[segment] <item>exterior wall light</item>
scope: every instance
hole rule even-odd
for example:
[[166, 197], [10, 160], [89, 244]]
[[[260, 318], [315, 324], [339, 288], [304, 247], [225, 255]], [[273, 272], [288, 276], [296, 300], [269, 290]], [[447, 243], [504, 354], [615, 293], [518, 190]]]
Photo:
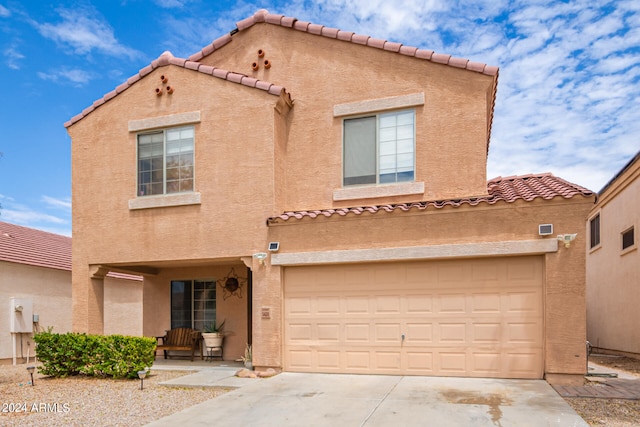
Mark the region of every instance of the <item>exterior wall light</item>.
[[564, 243], [565, 248], [569, 248], [572, 241], [576, 239], [577, 233], [573, 234], [562, 234], [557, 236], [558, 241]]
[[265, 260], [267, 257], [267, 253], [263, 252], [261, 252], [253, 254], [253, 259], [254, 257], [258, 261], [260, 265], [264, 265], [265, 264]]

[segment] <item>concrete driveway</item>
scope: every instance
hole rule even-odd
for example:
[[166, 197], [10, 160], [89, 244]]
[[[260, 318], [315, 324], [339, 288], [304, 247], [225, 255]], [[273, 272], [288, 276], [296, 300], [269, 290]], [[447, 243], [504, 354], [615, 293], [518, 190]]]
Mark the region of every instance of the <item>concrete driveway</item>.
[[268, 379], [243, 379], [232, 377], [234, 370], [225, 371], [204, 371], [179, 379], [183, 385], [203, 385], [240, 386], [231, 392], [152, 423], [149, 426], [290, 426], [494, 426], [589, 426], [573, 410], [544, 380], [514, 380], [358, 375], [284, 373]]

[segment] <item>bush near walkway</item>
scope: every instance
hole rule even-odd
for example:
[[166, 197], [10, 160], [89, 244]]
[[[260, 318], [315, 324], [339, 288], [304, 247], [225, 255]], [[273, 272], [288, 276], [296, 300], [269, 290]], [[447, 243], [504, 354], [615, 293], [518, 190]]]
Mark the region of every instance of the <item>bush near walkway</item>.
[[38, 360], [43, 364], [39, 368], [39, 372], [45, 375], [57, 377], [63, 377], [82, 374], [90, 376], [97, 376], [119, 378], [138, 378], [137, 372], [152, 366], [155, 356], [156, 340], [152, 338], [115, 335], [92, 335], [76, 333], [61, 334], [46, 332], [35, 333], [34, 340], [37, 344], [36, 353]]

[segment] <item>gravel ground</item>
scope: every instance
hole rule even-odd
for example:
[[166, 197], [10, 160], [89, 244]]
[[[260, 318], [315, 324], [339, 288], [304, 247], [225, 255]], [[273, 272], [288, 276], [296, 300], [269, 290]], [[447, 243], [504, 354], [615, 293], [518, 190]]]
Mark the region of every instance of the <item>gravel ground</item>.
[[[564, 398], [569, 404], [590, 426], [625, 427], [640, 426], [640, 401], [636, 400], [608, 399], [580, 398]], [[600, 365], [607, 366], [619, 372], [624, 372], [636, 375], [640, 381], [640, 360], [623, 357], [617, 357], [590, 355], [589, 360]], [[604, 386], [597, 383], [593, 383], [593, 387]]]
[[[0, 365], [0, 426], [141, 426], [227, 392], [225, 388], [178, 388], [159, 386], [160, 382], [190, 374], [190, 371], [173, 371], [155, 370], [144, 382], [144, 390], [139, 390], [140, 380], [116, 380], [81, 377], [59, 378], [44, 377], [38, 373], [34, 374], [36, 386], [32, 386], [24, 365]], [[640, 401], [630, 400], [579, 398], [565, 398], [567, 402], [592, 426], [623, 427], [640, 426]], [[618, 357], [601, 357], [591, 355], [590, 360], [596, 363], [640, 376], [640, 360]], [[594, 388], [603, 385], [593, 384]]]
[[152, 371], [149, 377], [144, 380], [144, 389], [140, 390], [140, 380], [121, 380], [90, 378], [80, 376], [65, 378], [51, 378], [35, 373], [34, 378], [35, 386], [31, 386], [25, 364], [15, 366], [0, 364], [0, 426], [141, 426], [227, 392], [225, 388], [179, 388], [160, 386], [160, 382], [192, 373], [187, 371], [168, 371], [160, 370]]

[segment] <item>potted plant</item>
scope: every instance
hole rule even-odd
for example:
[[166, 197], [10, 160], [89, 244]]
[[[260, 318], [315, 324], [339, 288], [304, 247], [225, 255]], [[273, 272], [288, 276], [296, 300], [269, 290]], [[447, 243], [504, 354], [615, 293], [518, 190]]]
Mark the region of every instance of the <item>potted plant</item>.
[[222, 347], [222, 343], [224, 336], [223, 331], [226, 320], [221, 322], [218, 326], [215, 320], [213, 322], [205, 326], [204, 332], [202, 334], [206, 347], [213, 348]]
[[251, 346], [247, 344], [245, 348], [245, 351], [244, 356], [241, 357], [241, 359], [244, 363], [245, 368], [248, 369], [252, 370], [253, 369], [252, 358], [252, 350]]

